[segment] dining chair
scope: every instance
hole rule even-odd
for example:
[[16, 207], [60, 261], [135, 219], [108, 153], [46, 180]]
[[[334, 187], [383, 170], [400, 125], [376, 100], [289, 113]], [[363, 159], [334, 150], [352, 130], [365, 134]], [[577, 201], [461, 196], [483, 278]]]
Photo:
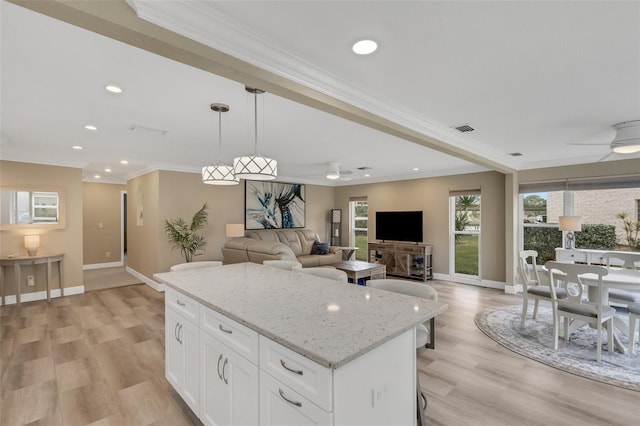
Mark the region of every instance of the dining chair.
[[286, 260], [264, 260], [262, 263], [263, 265], [288, 270], [292, 270], [302, 268], [302, 264], [298, 261]]
[[[632, 303], [627, 306], [627, 310], [629, 315], [629, 342], [628, 353], [632, 354], [634, 350], [634, 346], [637, 336], [640, 336], [640, 328], [636, 334], [636, 324], [640, 319], [640, 303]], [[637, 338], [640, 340], [640, 337]]]
[[[550, 285], [541, 282], [537, 267], [536, 259], [538, 255], [537, 251], [533, 250], [524, 250], [519, 252], [519, 272], [523, 281], [523, 303], [521, 319], [521, 325], [524, 326], [528, 309], [529, 300], [531, 297], [534, 301], [533, 319], [536, 319], [538, 309], [539, 299], [547, 300], [551, 303], [552, 298]], [[556, 288], [556, 296], [560, 299], [564, 299], [567, 297], [566, 292], [563, 288]]]
[[[608, 269], [614, 269], [618, 267], [626, 269], [635, 269], [640, 266], [640, 253], [606, 252], [602, 256], [603, 261], [605, 261]], [[621, 305], [626, 305], [630, 303], [640, 303], [640, 293], [637, 293], [621, 289], [611, 288], [608, 291], [610, 303], [615, 303]]]
[[603, 266], [563, 263], [549, 260], [545, 265], [549, 272], [551, 283], [564, 282], [567, 295], [566, 299], [557, 298], [554, 283], [550, 286], [552, 295], [553, 317], [553, 349], [558, 350], [558, 332], [560, 317], [563, 317], [565, 341], [569, 339], [569, 328], [575, 321], [579, 321], [595, 325], [597, 330], [597, 346], [596, 361], [601, 362], [602, 324], [607, 323], [608, 350], [613, 353], [613, 320], [616, 310], [609, 306], [604, 306], [599, 300], [588, 300], [583, 293], [585, 286], [580, 276], [586, 274], [593, 274], [597, 276], [598, 294], [602, 295], [604, 290], [602, 282], [602, 277], [608, 274], [607, 268]]
[[303, 273], [326, 278], [341, 282], [348, 282], [348, 277], [346, 272], [337, 269], [332, 267], [310, 267], [306, 268], [294, 268], [293, 271]]
[[194, 262], [182, 263], [171, 266], [170, 269], [171, 272], [175, 271], [191, 269], [195, 269], [207, 267], [218, 266], [222, 266], [222, 261], [198, 261]]
[[[366, 286], [382, 290], [399, 293], [420, 298], [438, 301], [438, 292], [431, 286], [419, 282], [397, 279], [371, 279], [366, 281]], [[435, 318], [432, 318], [428, 328], [425, 324], [419, 324], [416, 328], [416, 356], [427, 348], [432, 349], [436, 348], [434, 342], [435, 336]], [[424, 425], [424, 419], [423, 412], [427, 405], [427, 399], [420, 387], [419, 376], [416, 371], [417, 395], [417, 401], [419, 409], [417, 414], [418, 418], [418, 425]]]

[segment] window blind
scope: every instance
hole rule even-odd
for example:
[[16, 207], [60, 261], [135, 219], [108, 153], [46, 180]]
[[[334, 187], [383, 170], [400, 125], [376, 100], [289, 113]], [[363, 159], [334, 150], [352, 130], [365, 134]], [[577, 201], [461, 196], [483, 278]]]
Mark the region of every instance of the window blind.
[[640, 175], [635, 176], [600, 177], [592, 178], [578, 178], [561, 180], [524, 183], [519, 183], [519, 193], [529, 193], [544, 192], [561, 191], [565, 190], [569, 191], [592, 190], [617, 189], [632, 188], [640, 188]]

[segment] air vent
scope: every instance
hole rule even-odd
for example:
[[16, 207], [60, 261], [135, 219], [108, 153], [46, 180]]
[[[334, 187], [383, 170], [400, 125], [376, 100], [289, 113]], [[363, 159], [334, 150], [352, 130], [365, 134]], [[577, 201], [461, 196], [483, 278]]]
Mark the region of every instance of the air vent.
[[367, 166], [363, 166], [361, 167], [357, 167], [357, 169], [362, 171], [367, 170], [371, 170], [372, 168]]
[[465, 124], [463, 125], [461, 125], [454, 128], [462, 133], [469, 132], [476, 130], [470, 126], [471, 125]]
[[522, 153], [518, 152], [515, 152], [507, 154], [514, 157], [518, 157], [523, 155]]

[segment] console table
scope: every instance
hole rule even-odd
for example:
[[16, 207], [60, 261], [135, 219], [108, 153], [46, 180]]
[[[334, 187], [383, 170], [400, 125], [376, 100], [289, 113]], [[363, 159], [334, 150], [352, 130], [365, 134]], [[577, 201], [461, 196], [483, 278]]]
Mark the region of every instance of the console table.
[[432, 246], [420, 243], [380, 242], [368, 242], [369, 262], [374, 263], [381, 263], [386, 265], [386, 274], [393, 275], [425, 281], [433, 278], [432, 263]]
[[46, 278], [46, 285], [47, 301], [50, 301], [50, 285], [52, 264], [57, 264], [58, 268], [61, 296], [64, 296], [63, 278], [62, 271], [62, 265], [64, 254], [58, 253], [54, 254], [45, 254], [33, 256], [26, 256], [6, 257], [0, 258], [0, 295], [2, 298], [2, 305], [6, 304], [6, 300], [4, 280], [4, 267], [13, 267], [16, 289], [16, 303], [20, 307], [21, 283], [21, 267], [31, 265], [46, 265], [47, 269]]

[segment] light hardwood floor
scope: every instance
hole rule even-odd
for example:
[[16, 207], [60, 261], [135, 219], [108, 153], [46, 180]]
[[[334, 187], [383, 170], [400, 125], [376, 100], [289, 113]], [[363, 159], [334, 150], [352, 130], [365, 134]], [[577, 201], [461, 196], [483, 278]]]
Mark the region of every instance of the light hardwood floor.
[[[177, 425], [200, 424], [164, 378], [164, 295], [144, 285], [138, 285], [97, 291], [58, 299], [0, 308], [0, 425]], [[519, 304], [521, 299], [499, 291], [437, 281], [429, 283], [438, 289], [441, 301], [449, 304], [449, 310], [437, 319], [436, 351], [426, 351], [419, 357], [418, 365], [422, 387], [428, 396], [427, 421], [435, 425], [638, 425], [640, 394], [581, 378], [540, 364], [506, 350], [485, 336], [475, 325], [473, 319], [476, 312], [486, 307]]]

